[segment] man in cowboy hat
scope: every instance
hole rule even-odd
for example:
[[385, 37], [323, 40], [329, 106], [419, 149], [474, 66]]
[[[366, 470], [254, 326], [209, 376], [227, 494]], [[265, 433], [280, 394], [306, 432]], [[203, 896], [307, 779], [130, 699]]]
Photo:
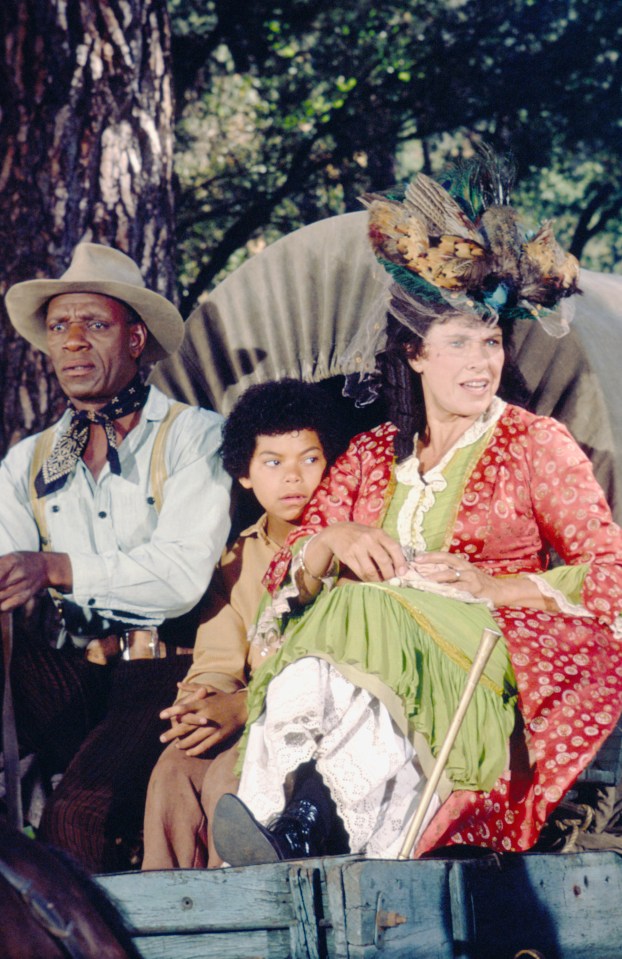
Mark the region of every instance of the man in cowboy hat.
[[12, 668], [18, 729], [23, 747], [36, 750], [46, 774], [65, 774], [44, 807], [41, 837], [68, 849], [90, 869], [102, 871], [127, 865], [120, 855], [141, 820], [146, 780], [161, 748], [157, 714], [167, 703], [191, 661], [177, 625], [204, 593], [229, 531], [229, 481], [218, 458], [221, 418], [215, 413], [175, 403], [143, 381], [138, 364], [173, 353], [183, 338], [183, 322], [176, 308], [162, 296], [146, 289], [137, 265], [121, 252], [99, 244], [81, 243], [76, 247], [71, 265], [59, 280], [38, 279], [16, 284], [7, 292], [6, 305], [12, 324], [29, 341], [48, 354], [69, 407], [53, 428], [16, 444], [0, 467], [0, 611], [16, 610], [46, 587], [52, 595], [60, 624], [53, 648], [48, 628], [42, 642], [18, 634]]

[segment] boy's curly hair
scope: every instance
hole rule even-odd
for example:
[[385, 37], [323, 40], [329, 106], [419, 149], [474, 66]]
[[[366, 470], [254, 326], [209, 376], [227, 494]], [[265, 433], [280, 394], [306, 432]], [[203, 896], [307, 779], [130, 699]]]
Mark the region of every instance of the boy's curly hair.
[[320, 384], [310, 384], [291, 378], [254, 385], [246, 390], [235, 405], [225, 423], [220, 451], [225, 469], [236, 479], [247, 476], [258, 435], [277, 435], [307, 429], [317, 432], [329, 467], [345, 448], [348, 440], [331, 398]]

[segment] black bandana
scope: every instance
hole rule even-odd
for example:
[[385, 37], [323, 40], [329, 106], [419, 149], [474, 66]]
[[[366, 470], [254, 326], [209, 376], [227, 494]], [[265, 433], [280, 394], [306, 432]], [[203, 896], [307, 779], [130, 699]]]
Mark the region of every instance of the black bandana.
[[62, 488], [83, 454], [88, 442], [91, 422], [101, 426], [105, 431], [108, 443], [107, 457], [111, 472], [117, 475], [121, 472], [114, 427], [114, 421], [144, 407], [150, 388], [146, 385], [139, 374], [115, 397], [99, 411], [84, 410], [78, 411], [70, 401], [67, 405], [73, 414], [68, 428], [56, 442], [50, 455], [44, 462], [35, 479], [35, 489], [38, 499]]

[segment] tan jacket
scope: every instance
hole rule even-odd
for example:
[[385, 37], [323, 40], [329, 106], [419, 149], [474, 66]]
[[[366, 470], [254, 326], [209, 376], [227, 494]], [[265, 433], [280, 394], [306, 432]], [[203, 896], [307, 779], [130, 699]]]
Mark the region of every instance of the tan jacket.
[[266, 514], [255, 524], [242, 532], [230, 549], [224, 551], [207, 592], [195, 643], [193, 662], [185, 681], [214, 686], [223, 692], [232, 692], [245, 687], [252, 664], [249, 660], [248, 628], [253, 623], [264, 592], [262, 578], [278, 547], [266, 536]]

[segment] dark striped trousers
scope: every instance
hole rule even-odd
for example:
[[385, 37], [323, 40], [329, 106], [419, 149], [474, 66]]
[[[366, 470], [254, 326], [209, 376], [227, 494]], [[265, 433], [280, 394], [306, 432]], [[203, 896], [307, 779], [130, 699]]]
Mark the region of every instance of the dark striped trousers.
[[16, 719], [22, 752], [35, 751], [46, 776], [63, 773], [60, 783], [47, 799], [39, 832], [40, 838], [71, 853], [86, 868], [96, 873], [129, 869], [128, 850], [135, 848], [141, 832], [146, 791], [150, 774], [163, 748], [158, 736], [169, 726], [158, 718], [159, 711], [173, 702], [177, 692], [176, 683], [186, 675], [192, 658], [187, 655], [155, 660], [118, 661], [105, 667], [86, 662], [82, 652], [68, 646], [58, 649], [17, 635], [12, 670]]

